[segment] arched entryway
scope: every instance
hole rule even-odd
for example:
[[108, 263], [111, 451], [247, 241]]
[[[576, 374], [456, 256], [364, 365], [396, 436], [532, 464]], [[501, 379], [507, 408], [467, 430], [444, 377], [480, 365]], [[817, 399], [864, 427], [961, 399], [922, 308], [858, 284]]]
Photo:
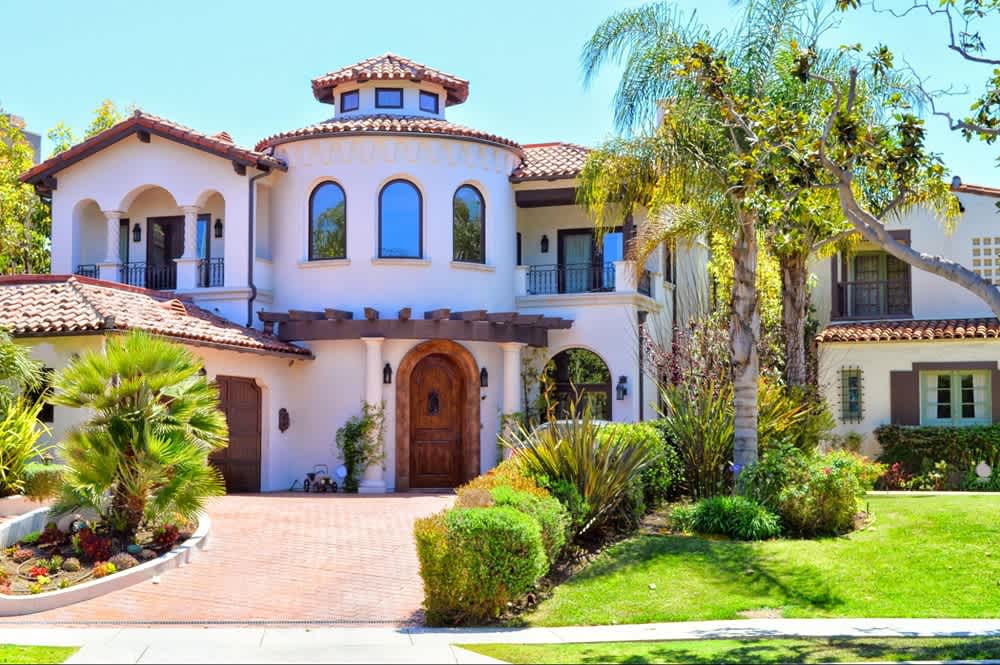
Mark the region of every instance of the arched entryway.
[[403, 359], [396, 374], [396, 489], [403, 492], [410, 489], [453, 487], [474, 478], [480, 472], [480, 416], [478, 382], [479, 371], [476, 361], [466, 348], [449, 340], [433, 340], [416, 345]]
[[568, 413], [570, 403], [576, 402], [581, 409], [586, 402], [592, 409], [592, 418], [611, 421], [612, 411], [612, 379], [607, 365], [599, 355], [585, 348], [571, 348], [562, 351], [553, 356], [545, 366], [545, 374], [552, 393], [550, 397], [555, 403], [557, 417], [565, 417]]

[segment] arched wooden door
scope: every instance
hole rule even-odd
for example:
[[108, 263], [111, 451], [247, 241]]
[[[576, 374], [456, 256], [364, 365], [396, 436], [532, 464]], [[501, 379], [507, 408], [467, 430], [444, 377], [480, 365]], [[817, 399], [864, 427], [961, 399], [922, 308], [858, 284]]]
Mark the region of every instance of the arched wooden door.
[[220, 397], [220, 408], [225, 414], [229, 430], [229, 444], [227, 448], [212, 454], [211, 461], [220, 471], [225, 479], [227, 492], [259, 492], [261, 487], [261, 390], [253, 378], [230, 376], [216, 376]]
[[461, 371], [454, 361], [445, 354], [431, 354], [419, 361], [410, 378], [410, 488], [435, 488], [454, 487], [462, 482], [462, 433], [464, 421], [465, 393], [466, 388]]

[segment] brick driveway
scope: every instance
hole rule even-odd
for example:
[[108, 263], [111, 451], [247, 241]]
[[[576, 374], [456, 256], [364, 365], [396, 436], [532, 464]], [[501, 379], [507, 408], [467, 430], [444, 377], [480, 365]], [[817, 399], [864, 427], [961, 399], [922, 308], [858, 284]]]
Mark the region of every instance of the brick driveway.
[[78, 624], [114, 622], [207, 624], [225, 622], [406, 623], [419, 622], [422, 590], [412, 533], [414, 519], [439, 511], [451, 503], [453, 496], [421, 494], [393, 494], [382, 496], [272, 494], [227, 496], [213, 501], [208, 510], [213, 522], [209, 545], [186, 566], [163, 574], [158, 585], [150, 581], [74, 605], [14, 619], [19, 623], [63, 623]]

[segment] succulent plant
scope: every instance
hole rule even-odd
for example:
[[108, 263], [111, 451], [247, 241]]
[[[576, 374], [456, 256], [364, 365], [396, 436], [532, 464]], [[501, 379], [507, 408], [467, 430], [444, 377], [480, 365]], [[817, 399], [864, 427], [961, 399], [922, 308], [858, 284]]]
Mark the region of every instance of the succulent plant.
[[139, 563], [135, 557], [127, 553], [120, 553], [113, 556], [109, 560], [109, 562], [114, 565], [118, 571], [125, 570], [137, 566]]
[[63, 571], [70, 572], [78, 572], [81, 568], [80, 562], [77, 558], [71, 557], [66, 559], [63, 562], [61, 567]]
[[11, 557], [15, 563], [23, 563], [29, 560], [34, 557], [34, 553], [32, 550], [21, 548], [14, 551]]
[[148, 561], [158, 557], [158, 553], [151, 549], [143, 549], [141, 553], [140, 558], [144, 561]]
[[62, 578], [59, 582], [58, 586], [61, 590], [67, 588], [72, 585], [73, 581], [67, 578]]
[[94, 564], [92, 573], [94, 578], [102, 578], [116, 572], [117, 568], [110, 562], [99, 562]]
[[65, 558], [57, 554], [55, 554], [50, 558], [49, 563], [49, 568], [53, 570], [57, 570], [61, 568]]

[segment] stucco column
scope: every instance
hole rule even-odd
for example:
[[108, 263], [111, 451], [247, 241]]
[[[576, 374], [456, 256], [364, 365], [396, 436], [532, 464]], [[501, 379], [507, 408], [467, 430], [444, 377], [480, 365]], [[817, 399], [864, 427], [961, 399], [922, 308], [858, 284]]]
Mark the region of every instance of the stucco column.
[[524, 265], [515, 266], [515, 296], [527, 296], [528, 278], [528, 273], [530, 269], [530, 266]]
[[197, 223], [200, 207], [192, 205], [180, 206], [184, 214], [184, 234], [183, 253], [181, 257], [176, 259], [177, 277], [176, 285], [178, 290], [195, 289], [198, 285], [198, 270], [200, 259], [197, 253]]
[[120, 229], [120, 221], [124, 213], [117, 210], [106, 210], [102, 211], [106, 218], [106, 253], [105, 260], [98, 265], [99, 278], [108, 281], [119, 281], [119, 266], [120, 260], [119, 251]]
[[615, 273], [615, 291], [622, 291], [633, 292], [637, 291], [637, 272], [636, 267], [632, 261], [621, 260], [621, 261], [613, 261]]
[[516, 342], [507, 342], [498, 344], [503, 351], [503, 388], [502, 411], [504, 415], [514, 414], [521, 411], [522, 378], [521, 373], [521, 353], [525, 344]]
[[[366, 351], [365, 374], [365, 387], [364, 402], [376, 408], [382, 408], [382, 372], [383, 366], [382, 347], [385, 337], [363, 337], [362, 340], [365, 344]], [[364, 470], [362, 479], [359, 485], [359, 493], [368, 494], [386, 493], [383, 464], [376, 464]], [[384, 439], [381, 443], [384, 451]]]

